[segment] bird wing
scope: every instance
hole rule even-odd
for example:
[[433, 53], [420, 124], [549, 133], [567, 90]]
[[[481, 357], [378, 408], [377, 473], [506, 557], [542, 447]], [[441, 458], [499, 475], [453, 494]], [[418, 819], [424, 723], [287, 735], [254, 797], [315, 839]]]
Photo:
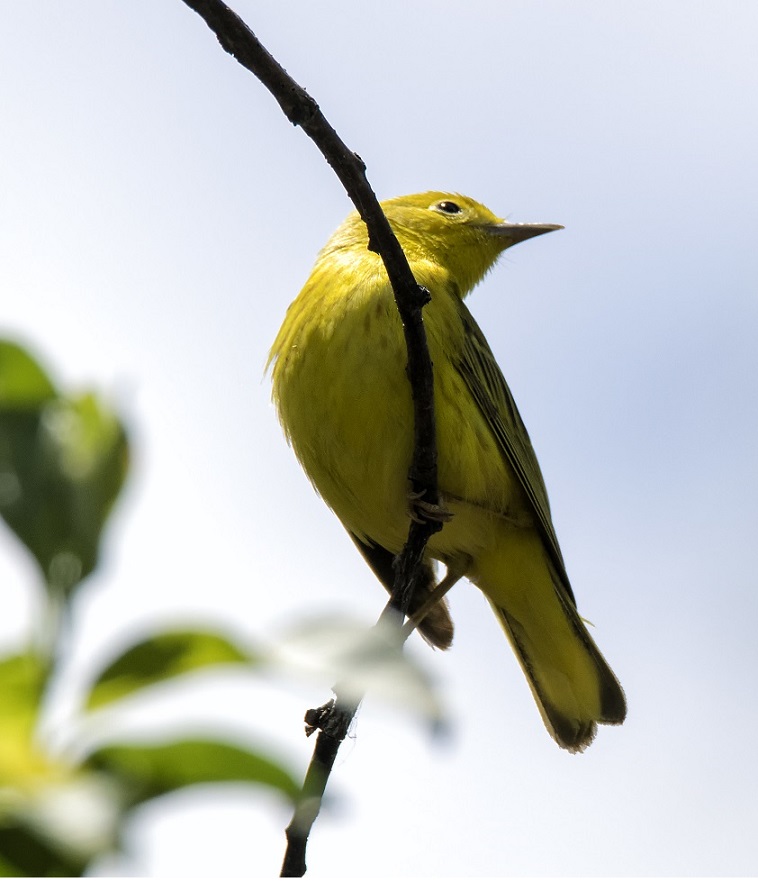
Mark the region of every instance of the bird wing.
[[516, 474], [533, 508], [545, 544], [562, 583], [575, 606], [575, 601], [551, 517], [546, 487], [530, 438], [509, 388], [483, 333], [463, 301], [458, 300], [465, 342], [458, 356], [456, 366], [499, 444], [506, 459]]
[[[418, 625], [418, 630], [431, 645], [444, 650], [452, 644], [454, 628], [446, 598], [442, 598]], [[395, 570], [394, 566], [395, 555], [377, 543], [360, 539], [356, 534], [348, 530], [349, 535], [387, 591], [392, 594], [394, 588]], [[425, 561], [421, 566], [420, 579], [410, 603], [408, 614], [413, 615], [423, 604], [432, 590], [436, 587], [437, 578], [433, 564]]]

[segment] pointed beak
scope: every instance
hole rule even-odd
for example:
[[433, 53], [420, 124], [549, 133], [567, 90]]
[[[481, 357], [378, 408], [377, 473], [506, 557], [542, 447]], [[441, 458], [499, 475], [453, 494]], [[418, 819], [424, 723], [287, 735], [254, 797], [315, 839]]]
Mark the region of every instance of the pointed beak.
[[508, 247], [519, 243], [531, 238], [550, 232], [563, 229], [562, 225], [554, 224], [532, 223], [510, 223], [505, 221], [500, 223], [486, 226], [485, 229], [495, 237], [510, 240]]

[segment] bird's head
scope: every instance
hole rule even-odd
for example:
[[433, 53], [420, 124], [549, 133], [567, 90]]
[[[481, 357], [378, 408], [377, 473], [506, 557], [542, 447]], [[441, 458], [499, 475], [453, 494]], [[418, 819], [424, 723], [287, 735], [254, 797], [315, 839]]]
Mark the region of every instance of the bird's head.
[[423, 193], [393, 198], [380, 204], [410, 261], [425, 260], [438, 264], [448, 272], [464, 297], [475, 286], [493, 265], [502, 252], [513, 245], [538, 235], [563, 228], [559, 225], [532, 223], [511, 223], [498, 217], [483, 205], [468, 197], [459, 194], [432, 191]]

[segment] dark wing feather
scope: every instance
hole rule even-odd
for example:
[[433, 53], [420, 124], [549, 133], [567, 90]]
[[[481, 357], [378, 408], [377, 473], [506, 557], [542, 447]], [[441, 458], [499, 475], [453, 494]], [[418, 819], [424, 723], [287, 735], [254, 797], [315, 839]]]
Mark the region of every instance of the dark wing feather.
[[465, 343], [458, 357], [456, 366], [500, 446], [505, 457], [514, 470], [532, 506], [552, 562], [572, 602], [576, 606], [551, 518], [547, 492], [538, 462], [527, 431], [504, 377], [481, 330], [461, 299], [459, 306], [465, 333]]
[[[447, 602], [444, 598], [428, 612], [417, 628], [421, 634], [431, 645], [444, 650], [452, 644], [454, 629]], [[364, 542], [348, 530], [349, 535], [376, 575], [391, 595], [393, 590], [395, 573], [394, 568], [395, 555], [382, 546], [375, 543]], [[436, 586], [436, 576], [432, 563], [424, 562], [422, 566], [422, 581], [411, 599], [409, 615], [417, 611], [426, 599], [428, 595]]]

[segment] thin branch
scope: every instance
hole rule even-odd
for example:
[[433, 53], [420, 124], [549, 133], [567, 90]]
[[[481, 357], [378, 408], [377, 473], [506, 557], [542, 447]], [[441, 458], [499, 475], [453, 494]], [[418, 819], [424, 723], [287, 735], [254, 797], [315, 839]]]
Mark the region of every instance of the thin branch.
[[286, 829], [287, 845], [280, 875], [284, 877], [302, 877], [306, 871], [306, 851], [309, 835], [320, 810], [326, 785], [340, 746], [344, 741], [362, 698], [348, 699], [337, 697], [320, 708], [309, 710], [306, 714], [307, 734], [319, 729], [313, 753], [291, 821]]
[[[334, 688], [336, 698], [319, 708], [309, 710], [305, 716], [307, 736], [320, 729], [294, 814], [286, 830], [288, 844], [281, 873], [281, 877], [300, 877], [306, 872], [305, 855], [309, 835], [320, 809], [326, 785], [340, 746], [346, 735], [363, 697], [351, 690], [352, 698], [338, 697], [344, 694], [338, 683]], [[397, 632], [398, 646], [402, 646], [421, 621], [463, 575], [459, 572], [450, 570], [419, 610]], [[385, 629], [396, 615], [391, 599], [387, 604], [375, 627]]]
[[[290, 122], [302, 128], [314, 142], [334, 170], [368, 228], [370, 248], [381, 256], [391, 283], [403, 326], [408, 355], [407, 372], [412, 391], [414, 410], [414, 451], [409, 473], [413, 497], [432, 507], [438, 505], [436, 432], [433, 390], [433, 374], [422, 317], [422, 309], [429, 299], [429, 293], [415, 282], [407, 260], [382, 211], [365, 174], [365, 165], [359, 156], [348, 148], [325, 118], [315, 100], [288, 75], [242, 20], [220, 0], [183, 0], [200, 15], [216, 35], [223, 48], [260, 79], [276, 99]], [[339, 745], [345, 737], [358, 705], [354, 700], [343, 700], [337, 695], [336, 700], [315, 711], [308, 711], [309, 726], [320, 729], [300, 801], [288, 830], [288, 848], [282, 872], [283, 876], [302, 876], [305, 872], [305, 850], [308, 834], [319, 811], [321, 800]], [[443, 526], [440, 520], [426, 517], [424, 507], [418, 507], [418, 520], [411, 521], [407, 542], [397, 560], [394, 587], [389, 605], [397, 612], [399, 628], [409, 606], [428, 539]]]

